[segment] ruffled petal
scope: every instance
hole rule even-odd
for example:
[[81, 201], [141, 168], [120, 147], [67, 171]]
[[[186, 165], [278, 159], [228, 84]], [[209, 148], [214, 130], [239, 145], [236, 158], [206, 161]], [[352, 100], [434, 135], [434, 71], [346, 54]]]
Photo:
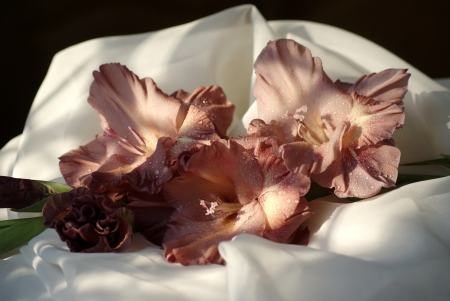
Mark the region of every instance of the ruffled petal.
[[228, 128], [231, 124], [235, 107], [227, 98], [221, 87], [217, 86], [210, 86], [206, 87], [200, 86], [191, 93], [181, 90], [174, 93], [171, 96], [181, 100], [186, 104], [190, 106], [192, 105], [203, 111], [214, 126], [217, 133], [223, 137], [225, 136]]
[[179, 131], [179, 135], [174, 144], [170, 149], [168, 153], [169, 165], [176, 167], [175, 164], [178, 158], [181, 153], [191, 151], [196, 146], [209, 145], [211, 140], [219, 140], [220, 136], [216, 132], [214, 125], [205, 111], [199, 109], [195, 106], [190, 106], [186, 117]]
[[126, 183], [130, 185], [132, 189], [143, 192], [147, 192], [150, 194], [158, 193], [161, 189], [163, 184], [172, 178], [172, 172], [166, 163], [167, 156], [166, 155], [167, 151], [173, 146], [174, 142], [171, 138], [163, 137], [158, 140], [154, 153], [141, 164], [130, 172], [122, 175], [121, 179], [121, 183]]
[[[60, 170], [67, 183], [76, 187], [85, 186], [96, 192], [114, 194], [125, 194], [128, 182], [137, 189], [141, 189], [145, 186], [147, 191], [155, 192], [159, 190], [161, 184], [172, 176], [165, 167], [165, 153], [170, 136], [174, 140], [178, 135], [177, 131], [186, 115], [186, 109], [181, 101], [167, 95], [162, 92], [149, 77], [141, 80], [124, 66], [116, 63], [99, 66], [101, 71], [95, 71], [88, 101], [98, 112], [104, 131], [88, 144], [77, 149], [69, 152], [60, 157]], [[138, 168], [145, 163], [145, 168]]]
[[248, 134], [257, 137], [275, 137], [279, 139], [284, 143], [293, 142], [297, 134], [297, 126], [292, 119], [286, 119], [280, 122], [273, 120], [267, 125], [263, 120], [259, 119], [255, 119], [250, 122], [247, 131]]
[[93, 75], [95, 79], [91, 86], [88, 101], [99, 113], [105, 120], [110, 128], [111, 128], [121, 137], [133, 145], [138, 147], [149, 155], [155, 150], [157, 141], [161, 137], [176, 137], [178, 126], [182, 121], [178, 115], [185, 115], [185, 109], [182, 105], [181, 101], [169, 96], [161, 91], [156, 85], [152, 79], [148, 78], [140, 79], [126, 67], [119, 64], [115, 63], [100, 66], [100, 71], [95, 71]]
[[394, 186], [398, 175], [398, 166], [400, 159], [400, 150], [395, 147], [392, 139], [388, 139], [371, 146], [364, 146], [356, 150], [343, 149], [339, 158], [332, 163], [324, 173], [310, 175], [312, 179], [324, 187], [335, 188], [334, 193], [340, 197], [352, 197], [365, 198], [370, 197], [378, 193], [382, 187], [388, 188]]
[[403, 104], [403, 98], [407, 91], [407, 87], [410, 76], [406, 69], [388, 69], [381, 72], [363, 76], [359, 79], [354, 84], [349, 86], [347, 91], [348, 95], [355, 91], [358, 94], [375, 99], [376, 101], [393, 103], [399, 105]]
[[269, 42], [258, 57], [254, 65], [256, 76], [254, 94], [257, 99], [259, 117], [266, 122], [273, 120], [280, 121], [287, 113], [294, 114], [296, 109], [306, 106], [307, 112], [303, 121], [309, 133], [315, 141], [326, 142], [328, 139], [323, 127], [324, 120], [333, 127], [344, 121], [351, 107], [351, 98], [337, 87], [324, 72], [320, 58], [313, 58], [309, 49], [291, 40], [282, 39], [275, 41]]
[[224, 263], [217, 250], [218, 243], [232, 239], [236, 235], [242, 233], [256, 234], [262, 236], [265, 226], [265, 219], [264, 214], [260, 205], [256, 200], [245, 205], [236, 213], [223, 213], [215, 218], [211, 218], [205, 221], [192, 220], [185, 216], [179, 213], [175, 213], [172, 217], [163, 245], [165, 252], [166, 259], [170, 262], [179, 262], [184, 265], [198, 264], [202, 265], [214, 263]]
[[318, 146], [303, 142], [288, 143], [280, 146], [280, 154], [289, 170], [295, 173], [301, 173], [309, 176], [312, 173], [321, 173], [327, 169], [330, 165], [339, 158], [342, 147], [342, 140], [345, 133], [349, 126], [349, 122], [341, 122], [334, 131], [329, 141]]
[[343, 137], [343, 148], [358, 148], [365, 145], [372, 145], [377, 143], [380, 141], [391, 138], [394, 130], [402, 127], [404, 123], [405, 117], [404, 108], [390, 102], [377, 102], [371, 98], [359, 95], [353, 92], [351, 96], [354, 99], [352, 108], [348, 118], [350, 123], [350, 127]]
[[221, 186], [225, 189], [229, 189], [235, 192], [239, 202], [243, 205], [256, 199], [261, 191], [263, 181], [258, 162], [254, 159], [252, 154], [248, 152], [240, 145], [234, 141], [230, 140], [218, 140], [212, 142], [210, 146], [204, 146], [190, 158], [186, 166], [186, 170], [193, 173], [217, 186]]
[[271, 156], [266, 159], [263, 175], [265, 179], [264, 184], [264, 188], [259, 198], [260, 203], [266, 216], [268, 226], [263, 235], [273, 241], [284, 243], [290, 242], [295, 232], [298, 228], [312, 213], [309, 209], [305, 198], [302, 197], [309, 191], [310, 182], [309, 177], [302, 174], [290, 173], [284, 165], [282, 159]]

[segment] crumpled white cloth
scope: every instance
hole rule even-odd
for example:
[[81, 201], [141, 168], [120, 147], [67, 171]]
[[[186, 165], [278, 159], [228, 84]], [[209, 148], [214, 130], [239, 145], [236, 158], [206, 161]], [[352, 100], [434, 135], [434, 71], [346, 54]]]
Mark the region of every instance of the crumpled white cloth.
[[[20, 253], [0, 262], [0, 300], [197, 300], [368, 300], [450, 300], [450, 177], [406, 186], [384, 195], [355, 203], [349, 203], [332, 196], [316, 200], [309, 204], [316, 213], [307, 223], [312, 233], [309, 247], [276, 244], [251, 235], [239, 235], [233, 241], [221, 243], [219, 250], [227, 262], [226, 266], [185, 267], [165, 262], [161, 251], [137, 234], [129, 251], [121, 254], [71, 254], [52, 229], [47, 230], [20, 249]], [[220, 85], [237, 108], [231, 135], [245, 134], [246, 124], [257, 115], [252, 90], [254, 79], [252, 64], [268, 40], [285, 37], [294, 39], [310, 48], [313, 54], [322, 58], [325, 70], [333, 80], [355, 81], [360, 75], [381, 71], [387, 68], [408, 68], [412, 75], [405, 101], [406, 120], [404, 129], [395, 133], [396, 144], [402, 150], [402, 163], [438, 158], [441, 153], [450, 154], [450, 91], [386, 50], [358, 36], [330, 26], [302, 21], [266, 21], [254, 7], [247, 5], [238, 7], [180, 26], [146, 34], [96, 39], [73, 46], [57, 54], [31, 108], [23, 134], [6, 145], [0, 153], [0, 175], [50, 180], [60, 177], [57, 156], [91, 140], [101, 130], [96, 113], [86, 102], [93, 72], [103, 63], [118, 62], [126, 65], [140, 77], [152, 77], [163, 91], [170, 93], [180, 88], [190, 91], [201, 85]], [[430, 167], [425, 169], [402, 168], [403, 172], [449, 173], [446, 169]], [[4, 209], [0, 214], [1, 219], [17, 217]]]

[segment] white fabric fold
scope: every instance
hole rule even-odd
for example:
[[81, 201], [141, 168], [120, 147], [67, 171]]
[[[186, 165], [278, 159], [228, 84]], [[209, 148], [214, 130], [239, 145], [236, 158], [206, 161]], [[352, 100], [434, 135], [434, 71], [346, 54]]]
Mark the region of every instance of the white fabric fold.
[[[330, 196], [310, 203], [311, 207], [317, 214], [304, 223], [313, 234], [308, 247], [302, 247], [276, 244], [253, 236], [245, 235], [238, 236], [231, 242], [220, 243], [220, 251], [227, 263], [227, 275], [229, 280], [231, 300], [296, 300], [297, 295], [306, 300], [380, 300], [427, 300], [431, 297], [444, 299], [450, 297], [450, 287], [446, 284], [450, 279], [450, 206], [450, 176], [438, 180], [423, 182], [400, 188], [390, 193], [367, 200], [353, 203], [343, 203]], [[256, 279], [249, 288], [245, 279]]]
[[[449, 177], [406, 186], [381, 196], [355, 203], [348, 203], [331, 196], [310, 202], [315, 214], [307, 223], [312, 235], [308, 247], [276, 244], [251, 235], [242, 235], [229, 242], [220, 243], [220, 251], [227, 262], [227, 266], [185, 267], [165, 262], [162, 251], [136, 235], [130, 250], [121, 254], [71, 254], [51, 228], [35, 238], [16, 255], [0, 262], [0, 300], [141, 300], [432, 300], [450, 300], [450, 192]], [[371, 42], [348, 32], [326, 25], [302, 21], [266, 21], [252, 5], [236, 7], [184, 25], [144, 34], [96, 39], [73, 46], [57, 54], [31, 108], [23, 134], [0, 150], [0, 174], [10, 176], [48, 180], [59, 178], [58, 156], [91, 140], [101, 131], [97, 113], [86, 103], [93, 71], [106, 62], [120, 62], [141, 77], [152, 77], [162, 90], [169, 93], [181, 88], [189, 92], [201, 85], [220, 85], [237, 108], [230, 135], [245, 134], [246, 125], [257, 115], [252, 90], [254, 82], [253, 62], [268, 40], [285, 37], [294, 39], [310, 48], [313, 54], [322, 58], [325, 70], [333, 80], [353, 81], [363, 74], [382, 71], [387, 68], [408, 68], [412, 75], [405, 102], [406, 120], [404, 129], [395, 133], [396, 144], [402, 150], [402, 163], [438, 158], [441, 153], [450, 154], [450, 91], [391, 53]], [[419, 172], [448, 174], [448, 170], [430, 167]], [[417, 172], [417, 169], [401, 168], [406, 172]], [[0, 211], [0, 218], [6, 218], [6, 211]]]

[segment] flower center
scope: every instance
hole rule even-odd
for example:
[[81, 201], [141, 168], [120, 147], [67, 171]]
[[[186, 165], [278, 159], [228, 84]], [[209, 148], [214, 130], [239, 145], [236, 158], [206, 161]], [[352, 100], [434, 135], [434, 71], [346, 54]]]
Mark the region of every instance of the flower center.
[[307, 106], [305, 105], [295, 110], [294, 116], [292, 115], [287, 112], [286, 113], [283, 117], [284, 118], [292, 118], [296, 124], [297, 126], [297, 135], [301, 140], [314, 145], [319, 145], [328, 141], [321, 141], [324, 140], [316, 136], [314, 131], [312, 131], [304, 121], [305, 120], [305, 116], [307, 112]]
[[154, 150], [148, 148], [145, 142], [139, 134], [132, 128], [128, 125], [128, 130], [130, 131], [137, 141], [138, 145], [122, 137], [116, 132], [112, 128], [108, 127], [104, 132], [105, 136], [118, 140], [118, 145], [125, 150], [134, 154], [141, 156], [145, 156], [149, 157], [153, 154]]

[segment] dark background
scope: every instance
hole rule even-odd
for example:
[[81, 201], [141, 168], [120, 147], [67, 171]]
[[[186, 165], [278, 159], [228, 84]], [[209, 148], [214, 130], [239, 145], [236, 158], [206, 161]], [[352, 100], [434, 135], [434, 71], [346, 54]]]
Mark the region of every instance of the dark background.
[[[47, 71], [52, 58], [55, 53], [69, 46], [90, 39], [107, 36], [140, 33], [157, 30], [195, 20], [233, 6], [248, 3], [244, 1], [182, 0], [141, 1], [125, 0], [94, 1], [74, 0], [10, 1], [8, 7], [2, 6], [0, 18], [1, 42], [0, 53], [2, 61], [0, 100], [0, 147], [12, 138], [22, 132], [27, 114], [37, 91]], [[405, 60], [432, 78], [450, 77], [450, 0], [429, 0], [425, 1], [403, 0], [321, 0], [309, 1], [261, 0], [252, 2], [268, 20], [292, 19], [313, 21], [327, 24], [342, 28], [362, 36], [382, 46]]]

